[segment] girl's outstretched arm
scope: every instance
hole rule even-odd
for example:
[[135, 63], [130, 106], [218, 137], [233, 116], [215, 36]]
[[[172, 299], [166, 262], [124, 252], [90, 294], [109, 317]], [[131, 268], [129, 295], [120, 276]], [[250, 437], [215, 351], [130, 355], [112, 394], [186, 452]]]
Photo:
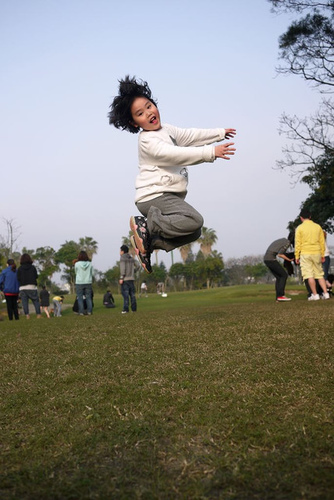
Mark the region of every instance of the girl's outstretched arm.
[[230, 128], [226, 128], [225, 131], [225, 138], [230, 139], [232, 139], [236, 134], [236, 129]]
[[221, 145], [216, 146], [215, 149], [215, 158], [220, 158], [228, 160], [231, 158], [229, 157], [235, 154], [236, 148], [233, 148], [234, 144], [235, 143], [230, 142], [229, 143], [225, 143]]

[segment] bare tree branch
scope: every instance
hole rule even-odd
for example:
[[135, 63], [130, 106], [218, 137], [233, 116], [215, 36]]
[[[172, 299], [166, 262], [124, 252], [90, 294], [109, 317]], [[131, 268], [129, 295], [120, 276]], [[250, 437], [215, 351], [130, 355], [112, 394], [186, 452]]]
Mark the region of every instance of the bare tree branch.
[[21, 235], [18, 231], [21, 227], [14, 225], [15, 219], [6, 219], [4, 216], [2, 219], [5, 223], [7, 227], [7, 236], [3, 243], [5, 249], [7, 254], [7, 258], [12, 257], [13, 253], [15, 250], [14, 246], [17, 241]]

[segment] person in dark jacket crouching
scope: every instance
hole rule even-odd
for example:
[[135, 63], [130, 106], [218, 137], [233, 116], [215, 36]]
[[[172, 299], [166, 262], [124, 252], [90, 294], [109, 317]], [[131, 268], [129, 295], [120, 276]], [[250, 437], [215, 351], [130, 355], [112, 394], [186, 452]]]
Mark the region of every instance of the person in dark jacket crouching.
[[115, 304], [113, 296], [109, 289], [104, 295], [103, 300], [103, 305], [107, 308], [115, 308]]

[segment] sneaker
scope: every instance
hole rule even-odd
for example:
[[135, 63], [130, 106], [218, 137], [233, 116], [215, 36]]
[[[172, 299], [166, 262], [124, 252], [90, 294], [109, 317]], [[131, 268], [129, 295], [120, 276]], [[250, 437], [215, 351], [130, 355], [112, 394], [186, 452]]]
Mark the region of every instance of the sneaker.
[[321, 300], [320, 299], [319, 294], [315, 294], [315, 295], [312, 294], [309, 298], [308, 300], [313, 301]]
[[289, 298], [285, 296], [279, 296], [281, 297], [277, 297], [276, 301], [279, 302], [291, 301], [291, 298]]
[[327, 300], [330, 298], [328, 291], [327, 293], [323, 293], [321, 297], [322, 299]]
[[147, 253], [146, 255], [139, 253], [137, 256], [142, 266], [146, 273], [151, 274], [153, 271], [151, 266], [151, 262], [150, 260], [151, 254]]
[[145, 255], [148, 250], [149, 246], [149, 234], [145, 217], [141, 216], [131, 216], [130, 221], [130, 227], [133, 233], [135, 239], [136, 245], [140, 253]]
[[150, 259], [151, 254], [147, 252], [146, 254], [142, 254], [139, 250], [136, 244], [136, 240], [133, 234], [130, 238], [131, 243], [136, 253], [136, 255], [140, 263], [143, 268], [148, 274], [152, 274], [152, 269]]
[[121, 314], [127, 314], [130, 312], [128, 311], [123, 311], [125, 310], [121, 311]]

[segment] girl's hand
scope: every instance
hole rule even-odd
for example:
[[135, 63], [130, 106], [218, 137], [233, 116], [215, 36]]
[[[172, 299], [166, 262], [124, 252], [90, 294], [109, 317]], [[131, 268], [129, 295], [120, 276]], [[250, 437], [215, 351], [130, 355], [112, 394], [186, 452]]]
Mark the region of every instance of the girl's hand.
[[233, 153], [237, 150], [231, 146], [235, 144], [230, 142], [231, 143], [226, 143], [215, 147], [215, 158], [220, 158], [228, 160], [231, 158], [229, 157], [235, 154]]
[[232, 138], [236, 135], [236, 129], [230, 128], [226, 128], [225, 131], [225, 138], [231, 139]]

